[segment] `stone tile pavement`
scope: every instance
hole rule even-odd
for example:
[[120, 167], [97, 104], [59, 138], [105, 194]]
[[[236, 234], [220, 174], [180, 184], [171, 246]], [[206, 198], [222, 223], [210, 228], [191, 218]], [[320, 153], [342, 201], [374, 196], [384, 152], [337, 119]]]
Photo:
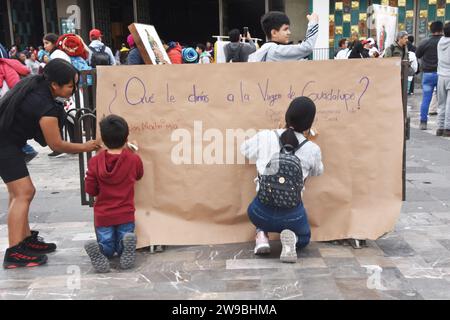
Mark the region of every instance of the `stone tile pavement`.
[[[369, 241], [367, 248], [356, 250], [349, 246], [330, 243], [313, 243], [300, 254], [299, 262], [294, 265], [282, 265], [278, 260], [281, 245], [273, 242], [273, 253], [268, 259], [253, 256], [253, 243], [212, 246], [170, 247], [164, 253], [150, 254], [147, 249], [138, 251], [137, 268], [124, 273], [114, 268], [111, 273], [103, 275], [95, 274], [83, 247], [85, 241], [94, 238], [91, 209], [80, 207], [77, 157], [70, 156], [60, 159], [47, 159], [48, 150], [40, 148], [41, 155], [31, 164], [30, 168], [38, 193], [31, 210], [32, 227], [40, 230], [47, 240], [56, 242], [60, 249], [49, 257], [49, 265], [29, 270], [0, 271], [0, 299], [202, 299], [221, 299], [225, 300], [248, 299], [386, 299], [414, 300], [431, 299], [450, 299], [450, 139], [433, 137], [433, 119], [430, 120], [430, 132], [421, 132], [415, 129], [420, 95], [410, 99], [412, 122], [412, 139], [408, 143], [407, 166], [407, 200], [404, 204], [402, 214], [394, 232], [376, 241]], [[6, 211], [7, 195], [4, 185], [0, 185], [0, 256], [7, 245]]]

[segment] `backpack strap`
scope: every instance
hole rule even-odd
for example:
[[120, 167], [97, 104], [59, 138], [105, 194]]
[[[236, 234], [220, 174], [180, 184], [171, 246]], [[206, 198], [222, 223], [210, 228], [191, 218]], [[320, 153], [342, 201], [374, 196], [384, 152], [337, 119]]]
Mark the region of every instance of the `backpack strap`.
[[106, 49], [106, 45], [103, 45], [100, 49], [100, 51], [97, 51], [97, 49], [91, 46], [87, 47], [93, 52], [100, 53], [105, 53]]
[[307, 139], [301, 143], [295, 150], [295, 153], [300, 150], [303, 146], [309, 142], [309, 140]]

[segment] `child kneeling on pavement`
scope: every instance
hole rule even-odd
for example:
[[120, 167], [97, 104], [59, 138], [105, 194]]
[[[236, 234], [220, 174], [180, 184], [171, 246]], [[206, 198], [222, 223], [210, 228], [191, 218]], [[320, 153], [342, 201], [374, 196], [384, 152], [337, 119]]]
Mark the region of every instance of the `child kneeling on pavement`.
[[96, 271], [100, 273], [107, 273], [110, 269], [109, 259], [117, 253], [120, 258], [120, 269], [129, 269], [134, 266], [136, 254], [135, 216], [134, 193], [135, 182], [142, 179], [144, 173], [142, 159], [128, 148], [128, 142], [129, 130], [127, 122], [121, 117], [112, 114], [100, 122], [101, 137], [107, 149], [101, 152], [89, 161], [86, 179], [86, 192], [96, 198], [94, 206], [94, 218], [97, 241], [90, 241], [85, 245], [85, 249], [91, 260]]
[[316, 107], [313, 101], [306, 97], [300, 97], [293, 100], [286, 114], [286, 128], [278, 130], [264, 130], [245, 142], [241, 147], [241, 153], [251, 160], [255, 161], [258, 173], [257, 184], [258, 195], [250, 205], [248, 211], [249, 218], [256, 228], [256, 238], [255, 255], [261, 255], [270, 254], [269, 233], [281, 233], [282, 251], [280, 256], [281, 262], [292, 263], [297, 262], [297, 251], [306, 247], [310, 243], [311, 233], [306, 210], [303, 205], [302, 197], [305, 182], [309, 177], [322, 175], [324, 171], [320, 147], [306, 138], [312, 134], [311, 129], [315, 119]]

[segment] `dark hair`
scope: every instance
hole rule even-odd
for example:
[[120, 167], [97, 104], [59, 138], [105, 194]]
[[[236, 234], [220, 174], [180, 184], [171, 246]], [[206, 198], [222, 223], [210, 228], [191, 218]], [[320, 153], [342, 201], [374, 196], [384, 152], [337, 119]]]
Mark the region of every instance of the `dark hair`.
[[53, 33], [49, 33], [45, 35], [43, 39], [53, 44], [54, 46], [53, 51], [48, 53], [51, 54], [55, 51], [57, 50], [58, 35], [57, 35]]
[[46, 85], [50, 88], [51, 84], [55, 83], [61, 86], [69, 84], [72, 81], [76, 87], [76, 75], [80, 73], [68, 62], [62, 59], [54, 59], [48, 63], [44, 69], [42, 75], [30, 76], [22, 80], [0, 100], [0, 132], [7, 132], [11, 127], [13, 123], [16, 111], [28, 94], [29, 94], [42, 86], [42, 84]]
[[438, 20], [431, 23], [430, 28], [431, 33], [439, 33], [443, 31], [443, 24], [442, 22]]
[[197, 43], [197, 48], [199, 48], [203, 53], [206, 49], [206, 46], [204, 44], [200, 43], [198, 45]]
[[413, 44], [415, 40], [414, 36], [410, 35], [409, 37], [408, 35], [408, 41], [412, 44]]
[[240, 33], [239, 29], [234, 29], [229, 32], [229, 37], [231, 42], [239, 42], [240, 38]]
[[447, 22], [444, 27], [444, 33], [445, 37], [450, 37], [450, 22]]
[[338, 44], [339, 48], [343, 46], [347, 41], [347, 40], [348, 39], [344, 38], [340, 40]]
[[52, 43], [56, 45], [58, 38], [59, 38], [58, 35], [57, 35], [53, 33], [49, 33], [45, 35], [43, 39]]
[[275, 30], [279, 31], [283, 25], [290, 25], [290, 21], [288, 17], [285, 13], [276, 11], [271, 11], [264, 15], [261, 19], [261, 25], [264, 32], [266, 36], [270, 41], [272, 37], [270, 31]]
[[119, 116], [115, 115], [110, 115], [103, 119], [100, 123], [100, 131], [102, 139], [107, 148], [111, 149], [115, 149], [122, 148], [127, 141], [129, 134], [129, 128], [127, 123], [125, 119]]
[[314, 103], [310, 98], [306, 97], [298, 97], [292, 101], [286, 114], [286, 130], [281, 137], [282, 145], [291, 145], [294, 149], [299, 146], [299, 142], [295, 134], [296, 132], [301, 133], [305, 132], [311, 128], [314, 122], [316, 113], [316, 107]]

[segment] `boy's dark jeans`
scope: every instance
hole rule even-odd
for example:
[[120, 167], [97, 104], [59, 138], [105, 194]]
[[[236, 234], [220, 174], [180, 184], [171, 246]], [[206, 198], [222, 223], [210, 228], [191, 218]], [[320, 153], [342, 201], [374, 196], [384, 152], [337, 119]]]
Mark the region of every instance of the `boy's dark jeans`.
[[123, 251], [123, 246], [122, 241], [125, 235], [129, 233], [134, 233], [135, 229], [135, 223], [130, 223], [109, 227], [102, 227], [96, 228], [97, 240], [100, 246], [102, 252], [107, 258], [112, 258], [116, 252], [120, 256]]
[[268, 207], [263, 204], [256, 198], [249, 207], [248, 212], [249, 217], [253, 224], [261, 231], [268, 233], [281, 233], [282, 231], [287, 229], [293, 231], [297, 237], [297, 249], [303, 249], [310, 243], [311, 233], [306, 211], [302, 203], [297, 208], [286, 210], [288, 209], [280, 209]]

